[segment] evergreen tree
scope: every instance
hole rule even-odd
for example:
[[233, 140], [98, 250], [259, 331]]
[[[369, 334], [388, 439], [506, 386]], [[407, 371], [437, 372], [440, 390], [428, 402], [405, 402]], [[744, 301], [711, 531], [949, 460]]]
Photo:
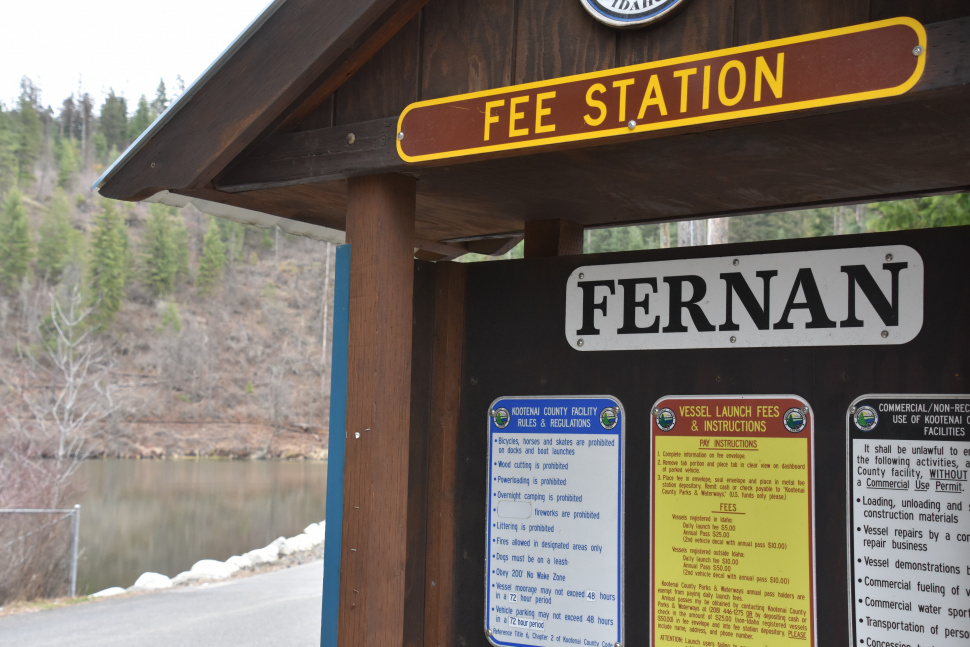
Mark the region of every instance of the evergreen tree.
[[160, 79], [155, 98], [152, 102], [150, 107], [154, 118], [156, 118], [166, 110], [169, 104], [166, 94], [166, 87], [163, 79]]
[[57, 147], [58, 173], [58, 187], [67, 190], [71, 189], [81, 168], [80, 154], [76, 145], [71, 139], [62, 139]]
[[172, 235], [175, 250], [176, 282], [181, 281], [186, 281], [191, 279], [189, 263], [190, 253], [190, 236], [181, 210], [173, 210], [172, 227]]
[[13, 130], [9, 113], [4, 113], [0, 105], [0, 197], [16, 185], [19, 172], [19, 165], [16, 154], [16, 135]]
[[196, 278], [195, 285], [199, 295], [208, 296], [214, 293], [221, 281], [226, 258], [226, 250], [222, 240], [218, 226], [214, 219], [210, 219], [203, 243], [203, 251]]
[[95, 148], [95, 152], [97, 161], [102, 164], [106, 162], [108, 150], [107, 141], [103, 133], [99, 132], [93, 136], [93, 141]]
[[37, 257], [36, 264], [38, 272], [51, 283], [57, 282], [79, 246], [80, 235], [71, 225], [71, 206], [63, 190], [57, 189], [54, 194], [48, 208], [43, 215], [38, 230]]
[[18, 162], [18, 182], [22, 187], [26, 187], [34, 180], [33, 169], [42, 149], [43, 125], [38, 111], [39, 89], [25, 76], [21, 81], [21, 94], [19, 100], [19, 123], [17, 129], [17, 136], [16, 155]]
[[154, 119], [149, 105], [145, 95], [141, 95], [136, 110], [128, 124], [128, 140], [133, 141], [150, 126]]
[[140, 263], [143, 283], [156, 298], [171, 295], [175, 290], [178, 267], [172, 208], [161, 204], [150, 204], [150, 215], [146, 223], [145, 233], [143, 238]]
[[101, 109], [99, 132], [105, 137], [106, 149], [116, 148], [120, 150], [125, 147], [127, 131], [127, 105], [124, 97], [117, 97], [112, 88]]
[[90, 245], [87, 282], [90, 306], [94, 308], [94, 322], [100, 327], [106, 327], [121, 308], [127, 276], [128, 260], [127, 256], [128, 238], [124, 220], [109, 200], [103, 200], [103, 211], [96, 215]]
[[870, 221], [871, 228], [882, 231], [963, 225], [970, 224], [970, 194], [962, 193], [880, 203], [874, 205], [877, 211], [877, 217]]
[[29, 226], [26, 213], [20, 193], [14, 189], [8, 197], [0, 224], [0, 285], [9, 292], [14, 292], [27, 273], [31, 260], [32, 247]]

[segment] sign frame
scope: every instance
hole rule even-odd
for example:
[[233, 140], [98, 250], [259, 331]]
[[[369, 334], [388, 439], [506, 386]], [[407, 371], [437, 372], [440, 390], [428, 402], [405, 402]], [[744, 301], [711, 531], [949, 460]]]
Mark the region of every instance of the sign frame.
[[[500, 640], [494, 635], [489, 623], [492, 585], [492, 518], [493, 462], [495, 456], [492, 452], [494, 427], [505, 429], [497, 424], [497, 413], [503, 409], [499, 405], [506, 402], [534, 402], [538, 405], [554, 402], [586, 402], [597, 401], [611, 403], [617, 418], [609, 429], [604, 423], [601, 429], [564, 431], [551, 428], [527, 430], [523, 433], [570, 433], [588, 435], [605, 431], [616, 437], [619, 445], [617, 453], [617, 497], [616, 501], [617, 545], [617, 630], [615, 644], [625, 644], [625, 606], [626, 602], [625, 587], [625, 550], [626, 434], [626, 413], [621, 401], [616, 397], [607, 395], [573, 396], [499, 396], [489, 406], [488, 420], [486, 425], [488, 437], [487, 450], [487, 468], [485, 545], [486, 549], [484, 568], [485, 605], [483, 619], [484, 631], [489, 643], [496, 647], [533, 647], [532, 643]], [[596, 417], [604, 415], [601, 410]]]
[[[656, 441], [658, 434], [674, 429], [663, 429], [659, 419], [664, 410], [661, 405], [666, 402], [677, 401], [704, 403], [723, 401], [738, 403], [746, 401], [762, 402], [775, 400], [801, 403], [803, 419], [801, 429], [794, 431], [785, 423], [786, 430], [793, 434], [807, 431], [808, 444], [806, 457], [810, 463], [805, 467], [808, 477], [806, 489], [809, 500], [808, 511], [808, 581], [810, 597], [808, 601], [809, 624], [812, 639], [805, 645], [812, 647], [818, 646], [818, 620], [817, 543], [815, 445], [815, 413], [805, 398], [792, 394], [723, 394], [719, 395], [666, 395], [659, 398], [651, 408], [650, 425], [650, 461], [654, 461], [657, 456]], [[655, 616], [657, 603], [653, 596], [657, 590], [656, 582], [657, 540], [656, 516], [658, 489], [656, 477], [660, 473], [655, 465], [651, 465], [651, 472], [654, 477], [650, 479], [650, 563], [651, 621], [649, 631], [651, 643], [656, 643], [657, 620]], [[697, 433], [692, 430], [687, 436], [703, 437], [703, 433]], [[784, 414], [786, 419], [791, 409]], [[779, 433], [776, 437], [785, 438]]]
[[[856, 563], [857, 556], [855, 546], [857, 531], [853, 528], [864, 526], [863, 522], [855, 517], [855, 506], [852, 498], [865, 490], [852, 484], [856, 478], [853, 441], [861, 439], [860, 434], [877, 430], [879, 411], [871, 429], [863, 429], [853, 421], [860, 403], [868, 401], [911, 403], [915, 401], [923, 401], [930, 403], [945, 401], [965, 401], [970, 407], [970, 394], [948, 393], [939, 394], [921, 393], [868, 393], [859, 396], [852, 401], [845, 415], [846, 429], [846, 511], [847, 613], [849, 632], [847, 639], [850, 647], [858, 644], [858, 625], [856, 621], [863, 622], [857, 616], [858, 610], [856, 600], [861, 601], [865, 598], [858, 598]], [[965, 431], [965, 435], [958, 438], [932, 437], [921, 439], [927, 442], [960, 442], [968, 446], [964, 449], [970, 449], [970, 434]], [[887, 438], [888, 431], [875, 438], [874, 442], [883, 441], [890, 444], [897, 442], [917, 440], [910, 438], [897, 438], [895, 433]], [[949, 591], [944, 587], [945, 594], [940, 603], [941, 607], [949, 601]], [[920, 633], [920, 637], [939, 640], [939, 635], [930, 636]], [[970, 413], [964, 413], [964, 424], [970, 423]], [[920, 559], [920, 553], [913, 553], [911, 559]], [[898, 558], [901, 552], [895, 552], [889, 559]], [[964, 639], [970, 631], [963, 629], [964, 635], [957, 639]], [[897, 577], [897, 573], [886, 574], [888, 578]], [[958, 454], [959, 460], [966, 461], [966, 456]], [[936, 616], [941, 621], [947, 618], [941, 614]], [[914, 601], [911, 596], [908, 601], [912, 607]], [[926, 622], [933, 623], [933, 618], [927, 617]], [[970, 577], [970, 572], [964, 572], [963, 577]], [[893, 535], [886, 534], [887, 539], [894, 539]], [[913, 578], [919, 577], [918, 572], [914, 572]], [[892, 415], [887, 412], [881, 415]], [[966, 562], [960, 562], [961, 567]]]

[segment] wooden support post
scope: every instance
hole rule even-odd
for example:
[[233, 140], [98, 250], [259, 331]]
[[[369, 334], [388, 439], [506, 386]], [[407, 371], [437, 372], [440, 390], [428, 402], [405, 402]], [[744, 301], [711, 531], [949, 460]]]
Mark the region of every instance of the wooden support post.
[[525, 236], [524, 257], [529, 258], [583, 254], [583, 226], [573, 222], [559, 219], [528, 221], [525, 226]]
[[424, 647], [451, 647], [453, 603], [455, 592], [454, 580], [457, 458], [459, 411], [464, 330], [465, 266], [455, 263], [439, 263], [436, 267], [434, 330], [429, 436], [428, 485], [428, 522], [426, 572], [425, 578]]
[[397, 174], [351, 178], [348, 182], [347, 242], [351, 245], [347, 425], [344, 508], [338, 647], [401, 647], [403, 642], [407, 530], [413, 287], [413, 249], [415, 202], [415, 180]]

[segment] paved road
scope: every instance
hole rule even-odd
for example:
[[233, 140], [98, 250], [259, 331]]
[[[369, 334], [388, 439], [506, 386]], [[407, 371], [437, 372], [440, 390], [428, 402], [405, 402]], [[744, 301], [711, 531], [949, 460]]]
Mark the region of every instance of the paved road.
[[319, 645], [322, 596], [322, 561], [282, 570], [218, 583], [108, 599], [35, 613], [0, 617], [0, 645], [22, 647], [108, 647], [117, 645], [145, 647], [213, 647], [225, 645], [233, 647], [314, 647]]

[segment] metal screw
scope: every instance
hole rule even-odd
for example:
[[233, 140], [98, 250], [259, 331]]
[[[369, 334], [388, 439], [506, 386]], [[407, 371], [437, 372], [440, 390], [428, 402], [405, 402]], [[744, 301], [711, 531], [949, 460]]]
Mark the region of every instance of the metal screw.
[[582, 339], [578, 339], [577, 342], [577, 346], [582, 347], [584, 346], [584, 340]]
[[732, 262], [732, 263], [734, 266], [738, 266], [740, 264], [739, 259], [734, 259]]
[[892, 261], [894, 257], [893, 256], [892, 254], [886, 254], [885, 259], [888, 262]]
[[912, 52], [914, 56], [919, 56], [923, 54], [924, 50], [922, 46], [918, 45], [913, 48]]
[[654, 408], [652, 412], [653, 415], [655, 416], [659, 415], [660, 410], [658, 408]]
[[630, 130], [634, 130], [635, 129], [637, 125], [636, 121], [632, 120], [630, 120], [627, 125]]
[[436, 586], [436, 580], [432, 580], [431, 584], [433, 587]]
[[614, 642], [614, 647], [621, 647], [621, 643], [620, 642], [616, 642], [615, 644]]
[[803, 414], [804, 415], [808, 415], [809, 411], [808, 407], [805, 407], [801, 409], [801, 411]]
[[493, 635], [493, 631], [490, 629], [486, 629], [485, 634], [487, 635], [485, 636], [492, 637]]
[[355, 439], [359, 439], [361, 436], [360, 432], [355, 432]]
[[885, 330], [881, 332], [882, 339], [883, 338], [888, 338], [889, 334], [890, 333], [886, 330]]
[[355, 143], [356, 139], [356, 137], [354, 133], [348, 133], [346, 137], [346, 139], [347, 143], [351, 145]]
[[150, 168], [154, 168], [156, 167], [156, 163], [154, 162], [152, 162], [150, 166], [152, 167]]
[[857, 408], [853, 406], [853, 407], [850, 408], [850, 414], [855, 415], [857, 411]]
[[585, 278], [585, 274], [584, 273], [580, 273], [579, 275], [579, 279], [581, 280]]
[[404, 132], [403, 131], [398, 133], [398, 140], [403, 140], [405, 135], [404, 136]]
[[737, 339], [735, 336], [731, 336], [730, 339], [730, 343], [736, 343]]

